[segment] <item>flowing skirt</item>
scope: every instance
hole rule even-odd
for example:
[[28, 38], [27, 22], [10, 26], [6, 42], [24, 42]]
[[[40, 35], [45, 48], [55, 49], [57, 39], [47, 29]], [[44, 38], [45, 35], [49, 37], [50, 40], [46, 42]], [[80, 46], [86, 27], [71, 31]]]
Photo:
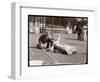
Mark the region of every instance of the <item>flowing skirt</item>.
[[55, 46], [57, 50], [58, 48], [58, 51], [64, 51], [68, 54], [66, 55], [71, 55], [76, 52], [77, 52], [77, 48], [69, 45], [63, 45], [59, 44], [59, 46], [57, 43]]

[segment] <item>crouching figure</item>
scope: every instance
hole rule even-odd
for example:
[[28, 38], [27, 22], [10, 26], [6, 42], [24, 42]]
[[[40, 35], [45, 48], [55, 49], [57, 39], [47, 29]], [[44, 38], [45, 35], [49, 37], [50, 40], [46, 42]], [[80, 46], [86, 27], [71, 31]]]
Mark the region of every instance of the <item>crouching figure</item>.
[[40, 50], [41, 49], [44, 47], [41, 45], [46, 44], [46, 50], [50, 50], [51, 45], [52, 47], [53, 42], [51, 38], [49, 36], [49, 32], [47, 31], [39, 37], [37, 46]]

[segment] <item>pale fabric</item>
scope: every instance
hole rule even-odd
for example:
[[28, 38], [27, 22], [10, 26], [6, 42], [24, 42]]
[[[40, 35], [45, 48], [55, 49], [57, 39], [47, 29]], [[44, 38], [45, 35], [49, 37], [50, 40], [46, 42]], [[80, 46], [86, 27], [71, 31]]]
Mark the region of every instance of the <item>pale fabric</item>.
[[87, 35], [86, 34], [87, 30], [83, 30], [83, 39], [86, 40], [87, 40]]
[[58, 40], [54, 42], [54, 46], [55, 45], [60, 49], [66, 51], [68, 55], [74, 54], [72, 53], [77, 51], [77, 48], [66, 44], [67, 45], [63, 45], [59, 43], [60, 38], [61, 34], [59, 34]]
[[30, 22], [29, 24], [29, 28], [30, 32], [34, 32], [35, 31], [34, 27], [33, 22]]
[[87, 40], [87, 26], [83, 26], [83, 33], [82, 34], [83, 40]]
[[72, 29], [70, 27], [66, 26], [66, 33], [70, 34], [71, 32], [72, 34]]

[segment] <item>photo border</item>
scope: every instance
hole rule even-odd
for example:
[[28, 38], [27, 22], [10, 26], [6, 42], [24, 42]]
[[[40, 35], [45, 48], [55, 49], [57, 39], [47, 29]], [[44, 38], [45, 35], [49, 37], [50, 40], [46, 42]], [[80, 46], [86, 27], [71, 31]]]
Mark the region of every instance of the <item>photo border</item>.
[[[88, 35], [87, 33], [87, 38], [86, 43], [87, 41], [86, 48], [86, 63], [82, 64], [81, 63], [79, 64], [61, 64], [49, 65], [38, 65], [30, 66], [29, 63], [29, 53], [30, 55], [29, 50], [29, 16], [35, 16], [48, 17], [55, 17], [68, 18], [66, 17], [71, 18], [87, 18], [88, 20], [88, 17], [81, 17], [69, 16], [55, 16], [43, 15], [33, 15], [29, 14], [28, 17], [28, 67], [35, 67], [48, 66], [55, 66], [68, 65], [81, 65], [88, 64]], [[87, 32], [88, 34], [88, 30], [87, 28]], [[87, 20], [87, 22], [88, 22], [88, 21]], [[88, 26], [88, 25], [87, 24], [87, 26]]]

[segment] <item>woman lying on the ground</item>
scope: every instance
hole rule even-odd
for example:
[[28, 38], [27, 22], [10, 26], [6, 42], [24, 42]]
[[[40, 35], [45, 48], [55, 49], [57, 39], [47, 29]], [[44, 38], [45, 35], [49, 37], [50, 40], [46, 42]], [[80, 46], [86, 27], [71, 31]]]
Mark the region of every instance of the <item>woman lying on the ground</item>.
[[59, 36], [57, 40], [56, 41], [48, 37], [48, 32], [47, 32], [45, 33], [44, 34], [40, 36], [39, 40], [39, 44], [38, 42], [37, 47], [40, 49], [42, 49], [42, 44], [47, 44], [46, 49], [48, 51], [52, 50], [52, 51], [56, 52], [56, 51], [69, 55], [73, 54], [77, 52], [77, 48], [74, 47], [66, 44], [67, 45], [63, 45], [59, 43], [60, 38], [61, 34], [59, 34]]
[[77, 48], [74, 47], [67, 44], [65, 45], [60, 44], [59, 42], [61, 34], [59, 34], [59, 36], [57, 40], [55, 40], [57, 41], [53, 40], [53, 44], [51, 48], [51, 51], [52, 49], [55, 53], [56, 51], [69, 55], [73, 54], [77, 52]]

